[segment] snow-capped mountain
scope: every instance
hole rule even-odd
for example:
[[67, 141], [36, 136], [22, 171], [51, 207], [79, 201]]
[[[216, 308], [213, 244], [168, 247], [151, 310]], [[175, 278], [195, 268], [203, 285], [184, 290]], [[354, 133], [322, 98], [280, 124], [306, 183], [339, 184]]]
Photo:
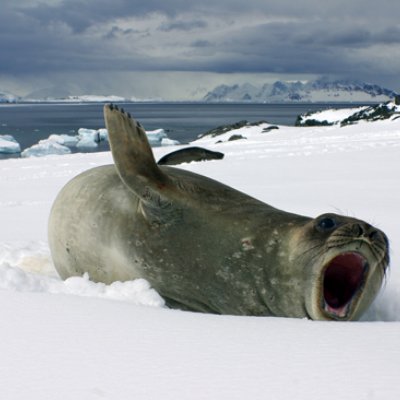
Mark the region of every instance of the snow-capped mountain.
[[387, 89], [374, 84], [365, 83], [353, 81], [332, 81], [322, 78], [314, 81], [304, 82], [297, 81], [293, 82], [276, 81], [272, 84], [265, 83], [261, 88], [247, 83], [240, 85], [236, 84], [231, 86], [225, 85], [218, 86], [207, 94], [203, 99], [205, 102], [245, 102], [268, 103], [293, 102], [381, 102], [395, 98], [396, 94], [393, 90]]
[[[45, 100], [46, 102], [69, 103], [95, 103], [116, 102], [120, 102], [131, 101], [131, 99], [127, 99], [123, 97], [112, 95], [90, 95], [72, 96], [73, 95], [65, 97], [57, 98], [46, 98]], [[36, 101], [43, 101], [42, 99]], [[30, 101], [35, 101], [34, 99]]]
[[78, 85], [70, 83], [66, 83], [61, 85], [56, 85], [46, 88], [39, 89], [32, 92], [25, 96], [23, 100], [25, 102], [41, 102], [74, 103], [118, 102], [133, 101], [136, 99], [127, 99], [121, 96], [109, 95], [87, 94], [82, 92]]
[[13, 103], [17, 102], [20, 98], [20, 97], [11, 93], [3, 91], [0, 91], [0, 103]]

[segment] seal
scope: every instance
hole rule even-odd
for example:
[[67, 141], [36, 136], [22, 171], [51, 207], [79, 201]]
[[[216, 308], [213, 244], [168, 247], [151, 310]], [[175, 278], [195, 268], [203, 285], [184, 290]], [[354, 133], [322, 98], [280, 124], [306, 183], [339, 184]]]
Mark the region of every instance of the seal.
[[158, 165], [177, 165], [183, 163], [188, 163], [194, 161], [219, 160], [224, 158], [224, 154], [220, 152], [211, 151], [207, 149], [199, 147], [188, 147], [183, 149], [182, 149], [169, 153], [164, 156], [158, 161]]
[[380, 230], [361, 220], [335, 214], [326, 214], [313, 218], [282, 211], [212, 179], [173, 167], [157, 165], [143, 129], [129, 114], [112, 105], [105, 105], [104, 112], [113, 158], [115, 164], [91, 169], [72, 179], [60, 192], [52, 208], [49, 223], [49, 244], [56, 269], [63, 279], [88, 273], [92, 280], [107, 283], [143, 278], [148, 280], [166, 301], [170, 307], [209, 313], [237, 315], [296, 317], [318, 320], [351, 320], [359, 318], [371, 303], [380, 289], [389, 263], [389, 244], [386, 235]]

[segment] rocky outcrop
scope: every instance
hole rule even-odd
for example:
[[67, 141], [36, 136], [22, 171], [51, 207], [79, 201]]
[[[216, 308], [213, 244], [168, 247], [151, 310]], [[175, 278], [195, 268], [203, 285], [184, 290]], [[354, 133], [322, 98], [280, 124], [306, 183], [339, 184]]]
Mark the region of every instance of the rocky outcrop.
[[360, 121], [373, 121], [389, 119], [397, 119], [400, 115], [400, 105], [398, 105], [394, 102], [386, 102], [377, 105], [348, 109], [333, 109], [307, 113], [298, 116], [296, 122], [295, 126], [318, 126], [339, 125], [344, 126], [356, 123]]
[[381, 104], [377, 104], [379, 105], [369, 107], [352, 115], [341, 122], [341, 126], [352, 124], [362, 120], [371, 121], [382, 120], [391, 118], [400, 115], [400, 106], [396, 105], [396, 103], [392, 102]]
[[241, 121], [231, 124], [223, 125], [208, 131], [204, 133], [199, 135], [198, 138], [202, 138], [206, 136], [208, 136], [215, 137], [223, 134], [229, 131], [230, 131], [242, 128], [246, 126], [250, 127], [253, 126], [260, 126], [258, 125], [269, 123], [266, 121], [249, 122], [246, 120], [241, 120]]

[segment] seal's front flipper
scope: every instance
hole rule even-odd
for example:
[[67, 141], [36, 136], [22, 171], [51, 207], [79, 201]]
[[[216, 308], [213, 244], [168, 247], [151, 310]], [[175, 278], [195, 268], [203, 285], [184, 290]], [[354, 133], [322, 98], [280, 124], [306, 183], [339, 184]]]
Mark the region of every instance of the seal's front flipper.
[[130, 114], [112, 104], [108, 104], [104, 106], [104, 116], [113, 158], [119, 175], [124, 183], [137, 195], [146, 202], [152, 202], [157, 201], [158, 196], [166, 195], [174, 186], [168, 176], [161, 171], [155, 160], [145, 132], [141, 125], [132, 118]]

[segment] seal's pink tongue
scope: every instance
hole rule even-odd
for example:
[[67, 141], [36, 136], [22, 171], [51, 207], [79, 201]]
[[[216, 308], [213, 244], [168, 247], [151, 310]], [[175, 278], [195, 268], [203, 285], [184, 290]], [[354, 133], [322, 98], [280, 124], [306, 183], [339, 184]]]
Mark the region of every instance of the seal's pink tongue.
[[324, 278], [324, 297], [327, 311], [340, 317], [344, 317], [347, 312], [349, 303], [352, 298], [362, 283], [364, 271], [365, 260], [359, 253], [344, 253], [334, 258], [329, 264], [325, 271]]

